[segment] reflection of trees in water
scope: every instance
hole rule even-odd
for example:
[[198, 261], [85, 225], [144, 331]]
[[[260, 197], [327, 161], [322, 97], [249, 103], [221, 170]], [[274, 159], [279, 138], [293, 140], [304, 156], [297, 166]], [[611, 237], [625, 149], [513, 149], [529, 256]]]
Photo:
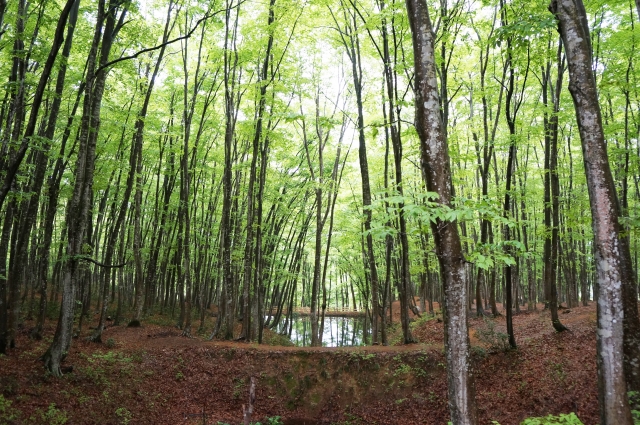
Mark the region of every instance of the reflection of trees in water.
[[[325, 317], [325, 323], [322, 341], [323, 345], [329, 347], [354, 346], [363, 345], [363, 336], [364, 318], [360, 317]], [[296, 346], [311, 346], [311, 324], [309, 316], [300, 316], [293, 314], [289, 321], [281, 320], [273, 330], [283, 335], [287, 335]]]

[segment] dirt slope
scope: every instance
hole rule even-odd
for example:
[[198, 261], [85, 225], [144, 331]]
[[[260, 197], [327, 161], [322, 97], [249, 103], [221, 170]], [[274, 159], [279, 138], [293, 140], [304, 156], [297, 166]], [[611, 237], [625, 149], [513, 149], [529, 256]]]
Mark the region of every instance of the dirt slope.
[[[51, 324], [46, 341], [32, 341], [27, 338], [30, 322], [26, 323], [18, 341], [18, 348], [0, 358], [0, 391], [5, 399], [0, 405], [0, 423], [55, 423], [55, 419], [66, 417], [69, 424], [216, 424], [220, 420], [234, 425], [242, 421], [242, 404], [246, 403], [249, 377], [257, 376], [257, 396], [255, 421], [280, 415], [288, 424], [317, 423], [364, 424], [446, 424], [448, 416], [441, 322], [419, 320], [413, 331], [421, 343], [407, 346], [352, 348], [298, 348], [215, 341], [181, 337], [179, 329], [146, 323], [142, 328], [110, 327], [103, 338], [109, 344], [97, 345], [77, 338], [65, 364], [74, 368], [60, 380], [46, 375], [38, 358], [44, 351], [54, 331]], [[572, 331], [561, 334], [554, 333], [547, 312], [524, 313], [513, 317], [519, 350], [503, 352], [496, 349], [504, 328], [504, 318], [496, 319], [493, 326], [481, 319], [472, 319], [477, 398], [481, 423], [517, 424], [526, 417], [575, 412], [586, 425], [598, 422], [595, 353], [595, 306], [575, 308], [560, 317]]]

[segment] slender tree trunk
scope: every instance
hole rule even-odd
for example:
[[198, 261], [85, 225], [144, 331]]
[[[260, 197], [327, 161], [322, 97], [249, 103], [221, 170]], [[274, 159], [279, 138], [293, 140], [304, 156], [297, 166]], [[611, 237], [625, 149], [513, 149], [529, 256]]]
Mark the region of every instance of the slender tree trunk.
[[43, 356], [46, 368], [57, 377], [61, 375], [60, 365], [69, 350], [74, 316], [75, 295], [80, 269], [80, 256], [84, 255], [83, 246], [88, 225], [89, 211], [91, 205], [95, 164], [95, 156], [98, 132], [100, 127], [100, 111], [107, 73], [106, 68], [95, 73], [98, 48], [101, 38], [100, 56], [98, 64], [101, 66], [107, 63], [113, 40], [124, 23], [125, 8], [118, 19], [116, 15], [120, 7], [112, 2], [105, 8], [104, 0], [100, 0], [95, 32], [88, 60], [87, 84], [85, 90], [85, 101], [79, 139], [79, 146], [73, 195], [67, 207], [67, 241], [66, 254], [68, 258], [64, 268], [63, 279], [63, 296], [58, 325], [52, 344]]
[[[10, 189], [19, 167], [26, 154], [27, 149], [30, 145], [31, 137], [35, 134], [39, 111], [54, 64], [60, 48], [64, 40], [64, 31], [67, 23], [68, 17], [73, 5], [76, 0], [67, 0], [58, 20], [50, 52], [45, 63], [33, 98], [31, 102], [31, 108], [29, 118], [19, 147], [9, 160], [5, 162], [5, 158], [0, 158], [0, 169], [5, 170], [4, 179], [0, 188], [0, 209], [4, 203], [6, 196]], [[24, 17], [19, 13], [19, 22]]]
[[[142, 193], [142, 152], [144, 137], [145, 122], [152, 92], [155, 84], [155, 80], [159, 72], [160, 66], [164, 57], [165, 45], [160, 50], [150, 79], [145, 94], [144, 102], [135, 124], [135, 132], [132, 144], [132, 156], [133, 160], [130, 164], [131, 168], [129, 172], [131, 177], [135, 176], [134, 211], [134, 243], [133, 243], [135, 275], [135, 301], [134, 316], [130, 324], [139, 326], [142, 318], [142, 314], [144, 303], [144, 277], [141, 252], [142, 246], [141, 215]], [[173, 1], [169, 1], [162, 42], [166, 44], [171, 27], [171, 15], [173, 7]], [[134, 183], [132, 177], [129, 182]], [[146, 76], [148, 78], [148, 67]]]
[[544, 181], [544, 219], [545, 227], [550, 230], [545, 238], [543, 251], [545, 308], [549, 308], [553, 325], [557, 332], [561, 332], [567, 329], [560, 321], [558, 315], [557, 280], [559, 236], [559, 186], [557, 172], [557, 162], [558, 114], [564, 67], [561, 54], [562, 48], [562, 42], [560, 39], [557, 54], [557, 72], [555, 90], [551, 84], [551, 63], [547, 62], [546, 66], [543, 70], [542, 88], [543, 104], [548, 105], [548, 93], [552, 92], [552, 114], [550, 118], [544, 112], [545, 134], [545, 155], [544, 164], [545, 168]]
[[[232, 159], [234, 142], [235, 122], [235, 84], [238, 56], [235, 46], [235, 38], [239, 16], [239, 4], [235, 9], [231, 9], [236, 0], [227, 0], [227, 9], [225, 15], [225, 33], [224, 78], [225, 98], [224, 106], [225, 116], [224, 159], [223, 181], [223, 199], [221, 223], [222, 278], [224, 287], [225, 299], [220, 301], [225, 303], [224, 317], [218, 317], [218, 321], [223, 320], [223, 339], [233, 339], [235, 317], [234, 278], [231, 260], [232, 240], [233, 236], [232, 227]], [[235, 19], [232, 15], [235, 10]]]
[[[511, 212], [513, 208], [511, 198], [512, 185], [516, 166], [516, 154], [517, 150], [516, 139], [516, 115], [522, 103], [522, 94], [517, 95], [515, 85], [515, 66], [513, 62], [512, 39], [509, 35], [506, 40], [506, 55], [505, 68], [509, 74], [506, 92], [505, 114], [509, 130], [509, 149], [506, 174], [505, 178], [506, 183], [503, 214], [505, 219], [515, 218], [518, 215]], [[512, 289], [514, 278], [517, 274], [517, 258], [515, 261], [515, 267], [510, 264], [506, 264], [504, 269], [505, 277], [505, 298], [506, 324], [509, 343], [512, 348], [516, 348], [516, 343], [513, 329], [512, 312], [513, 303], [512, 296]], [[506, 5], [505, 1], [501, 0], [500, 4], [501, 8], [501, 18], [503, 27], [507, 27], [508, 23]], [[511, 229], [508, 225], [504, 228], [506, 241], [511, 241]], [[524, 73], [523, 90], [526, 83], [529, 67], [528, 61]], [[513, 248], [507, 244], [505, 249], [507, 255], [513, 255]]]
[[[400, 134], [399, 123], [396, 119], [395, 112], [396, 105], [394, 101], [397, 93], [394, 83], [396, 79], [392, 69], [386, 20], [383, 16], [381, 25], [383, 41], [382, 57], [384, 64], [384, 71], [387, 90], [387, 100], [389, 104], [389, 117], [390, 133], [393, 151], [396, 189], [400, 198], [404, 197], [402, 170], [402, 143]], [[417, 342], [412, 336], [409, 324], [409, 310], [413, 304], [410, 293], [411, 280], [409, 258], [409, 247], [404, 209], [404, 201], [400, 201], [397, 206], [398, 212], [400, 247], [401, 270], [398, 285], [400, 295], [401, 321], [403, 336], [405, 344]], [[385, 3], [381, 2], [382, 9]]]
[[[52, 104], [44, 137], [49, 140], [52, 140], [54, 136], [61, 103], [61, 97], [64, 86], [67, 68], [66, 61], [70, 54], [74, 32], [77, 20], [79, 4], [81, 1], [77, 0], [74, 4], [69, 16], [69, 23], [62, 53], [63, 61], [58, 72], [55, 91], [56, 95]], [[43, 235], [43, 242], [44, 246], [40, 254], [40, 263], [47, 261], [43, 269], [38, 268], [35, 277], [40, 295], [40, 306], [37, 323], [31, 334], [31, 335], [40, 340], [46, 308], [47, 282], [49, 249], [52, 236], [50, 232], [47, 236], [47, 225], [45, 224], [45, 231]], [[43, 152], [39, 153], [41, 161], [39, 171], [36, 171], [35, 185], [36, 187], [36, 196], [33, 201], [37, 206], [42, 184], [44, 183], [45, 171], [47, 160], [46, 154], [52, 145], [47, 143]], [[49, 193], [49, 205], [54, 211], [57, 204], [57, 197], [54, 193]], [[43, 206], [42, 213], [49, 214], [49, 210]], [[77, 102], [74, 106], [72, 115], [75, 115], [75, 111], [77, 107]]]
[[7, 333], [8, 323], [7, 288], [7, 260], [9, 249], [10, 237], [14, 216], [15, 202], [11, 200], [5, 209], [5, 216], [2, 222], [2, 232], [0, 235], [0, 307], [1, 311], [0, 318], [0, 353], [5, 354], [8, 345], [8, 337]]
[[[487, 95], [486, 78], [490, 55], [491, 44], [489, 40], [493, 37], [497, 15], [497, 8], [493, 15], [491, 30], [487, 37], [484, 48], [480, 52], [480, 83], [482, 107], [483, 139], [482, 147], [480, 145], [477, 134], [473, 133], [473, 138], [476, 143], [478, 166], [481, 182], [481, 202], [489, 202], [489, 175], [491, 160], [494, 155], [494, 142], [502, 107], [507, 67], [503, 68], [496, 111], [491, 124], [492, 114]], [[484, 309], [482, 309], [482, 300], [478, 298], [483, 284], [489, 289], [489, 305], [493, 316], [499, 316], [495, 298], [495, 270], [483, 270], [479, 268], [476, 280], [476, 303], [478, 316], [484, 315]], [[480, 216], [480, 243], [482, 247], [492, 246], [493, 240], [492, 223], [486, 216]], [[479, 40], [481, 37], [480, 33], [476, 30]], [[486, 280], [490, 281], [488, 286]]]
[[[362, 76], [363, 78], [359, 41], [357, 33], [357, 18], [354, 10], [348, 15], [344, 6], [343, 8], [345, 21], [343, 43], [351, 63], [352, 73], [358, 116], [357, 122], [359, 150], [358, 152], [362, 185], [365, 243], [365, 263], [371, 286], [372, 320], [371, 326], [372, 334], [371, 344], [378, 344], [379, 322], [379, 278], [375, 259], [371, 227], [372, 213], [370, 208], [371, 204], [371, 192], [364, 121], [364, 114], [362, 88]], [[349, 9], [349, 5], [343, 5]]]

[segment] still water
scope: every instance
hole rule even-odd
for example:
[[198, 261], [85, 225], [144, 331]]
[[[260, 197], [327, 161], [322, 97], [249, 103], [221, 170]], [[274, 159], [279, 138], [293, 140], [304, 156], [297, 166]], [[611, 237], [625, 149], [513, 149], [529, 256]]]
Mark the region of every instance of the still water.
[[[364, 317], [330, 317], [326, 316], [325, 321], [322, 342], [322, 346], [329, 347], [358, 346], [363, 344], [363, 337]], [[311, 346], [311, 324], [309, 316], [294, 315], [291, 329], [290, 340], [297, 346]], [[284, 317], [274, 329], [277, 333], [289, 335], [289, 325], [286, 330]]]

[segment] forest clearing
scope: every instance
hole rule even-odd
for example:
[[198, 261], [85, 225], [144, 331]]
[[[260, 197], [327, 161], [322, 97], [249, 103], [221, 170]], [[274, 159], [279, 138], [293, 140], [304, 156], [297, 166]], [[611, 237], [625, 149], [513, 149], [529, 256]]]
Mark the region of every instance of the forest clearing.
[[[446, 424], [448, 417], [445, 365], [443, 353], [443, 324], [434, 318], [430, 320], [416, 320], [413, 330], [419, 343], [408, 345], [348, 347], [344, 348], [272, 346], [283, 337], [271, 336], [266, 344], [206, 340], [202, 337], [186, 338], [174, 326], [149, 323], [137, 328], [122, 326], [108, 327], [105, 334], [108, 344], [98, 345], [84, 340], [90, 329], [77, 339], [65, 363], [66, 372], [61, 380], [45, 373], [38, 358], [44, 350], [45, 341], [28, 340], [28, 321], [19, 337], [21, 347], [0, 358], [0, 392], [5, 398], [5, 410], [0, 409], [0, 422], [22, 424], [62, 423], [54, 420], [65, 417], [68, 424], [242, 424], [242, 404], [248, 404], [250, 376], [257, 377], [254, 420], [266, 424], [265, 418], [280, 417], [284, 424], [398, 424]], [[497, 318], [493, 335], [479, 339], [476, 332], [488, 329], [483, 319], [472, 319], [471, 330], [480, 424], [489, 424], [493, 419], [504, 425], [519, 424], [524, 418], [575, 412], [584, 425], [599, 424], [595, 354], [595, 306], [573, 308], [561, 316], [571, 332], [556, 333], [548, 319], [549, 311], [524, 312], [514, 316], [514, 325], [520, 342], [518, 350], [509, 350], [505, 340], [495, 336], [506, 332], [504, 316]]]

